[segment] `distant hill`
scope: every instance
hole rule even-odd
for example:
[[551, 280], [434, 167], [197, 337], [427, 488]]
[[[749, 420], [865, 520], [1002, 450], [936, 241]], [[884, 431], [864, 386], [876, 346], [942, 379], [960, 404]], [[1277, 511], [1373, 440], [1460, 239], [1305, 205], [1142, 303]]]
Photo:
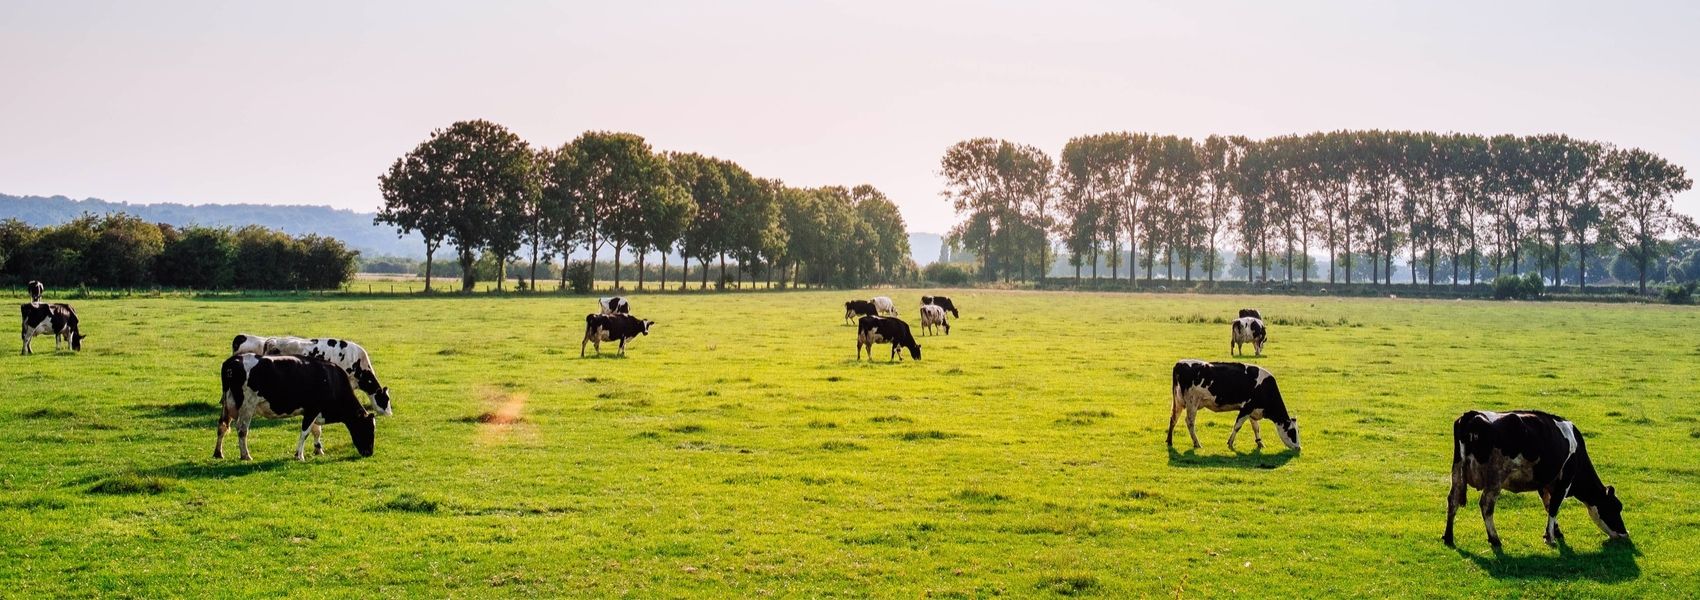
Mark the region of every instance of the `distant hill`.
[[[258, 204], [221, 204], [189, 205], [173, 203], [135, 204], [91, 198], [76, 200], [65, 197], [15, 196], [0, 194], [0, 219], [17, 218], [33, 226], [56, 225], [70, 220], [85, 212], [96, 214], [123, 212], [135, 215], [148, 221], [174, 225], [239, 226], [255, 224], [278, 229], [293, 235], [312, 233], [337, 238], [367, 256], [389, 256], [423, 258], [423, 243], [417, 235], [410, 234], [398, 238], [396, 230], [389, 226], [373, 225], [373, 214], [321, 206], [268, 205]], [[938, 259], [941, 240], [940, 235], [928, 233], [910, 233], [912, 255], [918, 265], [925, 265]]]
[[423, 256], [423, 244], [416, 234], [398, 238], [394, 228], [372, 225], [373, 215], [323, 206], [300, 206], [241, 204], [188, 205], [172, 203], [150, 204], [134, 204], [91, 198], [77, 201], [66, 197], [13, 196], [0, 194], [0, 219], [17, 218], [33, 226], [54, 225], [68, 221], [85, 212], [97, 214], [125, 212], [149, 221], [174, 225], [239, 226], [255, 224], [278, 229], [293, 235], [312, 233], [337, 238], [365, 255]]

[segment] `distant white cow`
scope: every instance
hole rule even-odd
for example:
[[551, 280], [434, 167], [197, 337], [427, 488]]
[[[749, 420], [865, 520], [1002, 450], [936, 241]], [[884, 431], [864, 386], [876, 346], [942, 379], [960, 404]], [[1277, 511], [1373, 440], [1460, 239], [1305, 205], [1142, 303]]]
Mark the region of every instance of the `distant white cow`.
[[616, 296], [615, 297], [599, 298], [600, 314], [630, 314], [629, 302], [622, 297]]
[[891, 298], [884, 296], [876, 296], [871, 299], [879, 315], [886, 315], [897, 316], [898, 312]]
[[233, 356], [247, 353], [306, 357], [324, 360], [338, 366], [346, 375], [353, 387], [365, 393], [371, 400], [377, 413], [387, 416], [393, 415], [393, 408], [388, 388], [381, 385], [375, 373], [368, 353], [358, 344], [348, 340], [311, 338], [257, 336], [250, 334], [239, 334], [232, 340]]
[[950, 330], [946, 310], [941, 306], [928, 304], [921, 307], [921, 326], [923, 333], [929, 335], [936, 334], [936, 329], [942, 327], [947, 336]]

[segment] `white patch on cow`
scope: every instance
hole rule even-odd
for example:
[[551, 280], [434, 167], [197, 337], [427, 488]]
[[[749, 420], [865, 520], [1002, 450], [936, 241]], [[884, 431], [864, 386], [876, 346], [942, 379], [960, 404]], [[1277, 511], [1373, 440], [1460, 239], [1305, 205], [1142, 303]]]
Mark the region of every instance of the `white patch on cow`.
[[1258, 370], [1254, 380], [1253, 388], [1260, 387], [1262, 383], [1273, 375], [1270, 372], [1260, 367], [1254, 367]]
[[1558, 427], [1560, 434], [1564, 437], [1567, 442], [1568, 446], [1567, 458], [1575, 454], [1578, 448], [1578, 436], [1574, 424], [1569, 421], [1558, 421]]
[[1599, 529], [1610, 537], [1615, 537], [1617, 533], [1610, 529], [1599, 515], [1599, 509], [1595, 506], [1585, 504], [1588, 509], [1589, 515]]

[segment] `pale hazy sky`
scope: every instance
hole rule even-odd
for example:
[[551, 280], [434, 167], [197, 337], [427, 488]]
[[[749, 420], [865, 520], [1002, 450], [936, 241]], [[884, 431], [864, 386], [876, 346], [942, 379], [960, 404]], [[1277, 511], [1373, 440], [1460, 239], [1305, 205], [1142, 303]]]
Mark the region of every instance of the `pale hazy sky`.
[[[800, 186], [873, 183], [899, 203], [913, 231], [944, 231], [956, 218], [938, 194], [937, 162], [946, 146], [969, 137], [994, 136], [1036, 145], [1055, 155], [1071, 136], [1115, 130], [1260, 136], [1343, 128], [1383, 128], [1521, 134], [1557, 132], [1655, 151], [1698, 174], [1700, 151], [1700, 3], [1686, 2], [609, 2], [104, 2], [0, 0], [0, 192], [144, 202], [325, 204], [369, 212], [379, 203], [375, 179], [393, 159], [453, 120], [486, 118], [506, 125], [534, 144], [556, 146], [591, 128], [643, 134], [657, 149], [696, 151], [735, 160], [757, 174]], [[1700, 193], [1681, 198], [1684, 212], [1700, 213]]]

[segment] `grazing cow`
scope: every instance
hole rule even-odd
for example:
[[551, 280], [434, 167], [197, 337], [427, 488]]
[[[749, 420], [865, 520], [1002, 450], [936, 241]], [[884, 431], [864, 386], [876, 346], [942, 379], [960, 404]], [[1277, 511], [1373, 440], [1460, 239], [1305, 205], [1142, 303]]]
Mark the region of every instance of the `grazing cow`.
[[863, 316], [858, 321], [857, 360], [861, 360], [863, 347], [867, 348], [868, 360], [872, 360], [872, 346], [877, 343], [891, 343], [891, 360], [901, 360], [900, 347], [907, 348], [912, 357], [917, 360], [921, 360], [921, 346], [915, 340], [907, 323], [895, 317]]
[[860, 315], [877, 316], [878, 313], [873, 302], [865, 300], [854, 300], [845, 302], [845, 320], [848, 322]]
[[1198, 360], [1178, 360], [1173, 369], [1173, 404], [1167, 442], [1172, 448], [1173, 432], [1178, 416], [1185, 409], [1188, 430], [1195, 449], [1201, 447], [1195, 429], [1195, 417], [1200, 408], [1218, 412], [1237, 410], [1238, 415], [1228, 441], [1229, 448], [1234, 451], [1236, 435], [1249, 418], [1258, 448], [1262, 448], [1259, 421], [1264, 418], [1271, 419], [1282, 442], [1294, 450], [1300, 450], [1298, 420], [1288, 412], [1273, 375], [1268, 371], [1255, 365], [1236, 363], [1211, 363]]
[[1622, 518], [1622, 506], [1612, 486], [1604, 485], [1587, 453], [1583, 436], [1572, 422], [1544, 412], [1519, 410], [1505, 413], [1467, 411], [1453, 423], [1454, 441], [1451, 488], [1448, 497], [1447, 525], [1442, 541], [1452, 546], [1456, 509], [1466, 504], [1466, 484], [1481, 491], [1479, 502], [1489, 543], [1496, 548], [1502, 546], [1493, 521], [1496, 500], [1502, 489], [1514, 492], [1538, 491], [1548, 514], [1544, 541], [1555, 546], [1564, 538], [1555, 519], [1564, 497], [1576, 497], [1588, 510], [1595, 524], [1611, 539], [1629, 537]]
[[221, 459], [224, 438], [233, 420], [238, 433], [241, 460], [252, 460], [247, 443], [248, 430], [255, 414], [272, 419], [301, 415], [302, 419], [295, 455], [297, 460], [305, 460], [304, 447], [309, 433], [313, 437], [315, 455], [324, 455], [320, 425], [327, 423], [343, 423], [348, 429], [355, 447], [361, 456], [373, 455], [375, 416], [364, 409], [339, 366], [321, 360], [292, 356], [264, 356], [246, 353], [225, 359], [221, 369], [222, 391], [222, 408], [213, 457]]
[[28, 290], [32, 303], [40, 303], [45, 290], [44, 285], [40, 282], [36, 280], [32, 280], [27, 283]]
[[924, 334], [931, 335], [935, 333], [934, 330], [941, 326], [947, 336], [950, 330], [950, 326], [946, 317], [945, 309], [941, 306], [928, 304], [921, 307], [921, 325]]
[[80, 352], [82, 340], [88, 337], [80, 333], [78, 316], [70, 305], [60, 303], [48, 304], [37, 302], [20, 304], [22, 321], [21, 332], [22, 347], [20, 355], [33, 354], [32, 340], [35, 336], [45, 334], [54, 334], [56, 352], [61, 346], [61, 342], [67, 342], [72, 350]]
[[1242, 308], [1238, 312], [1238, 317], [1241, 318], [1250, 317], [1258, 319], [1264, 319], [1257, 309]]
[[616, 296], [615, 297], [599, 298], [600, 313], [605, 315], [610, 314], [629, 314], [629, 302], [622, 297]]
[[623, 356], [627, 341], [641, 335], [648, 335], [654, 321], [632, 317], [628, 314], [588, 314], [586, 318], [587, 325], [581, 347], [581, 358], [585, 355], [585, 344], [590, 343], [594, 344], [596, 352], [600, 356], [600, 342], [619, 341], [619, 355]]
[[1242, 317], [1233, 321], [1230, 348], [1231, 355], [1239, 356], [1243, 355], [1243, 344], [1248, 342], [1253, 343], [1256, 355], [1260, 356], [1267, 339], [1267, 331], [1262, 320], [1255, 317]]
[[936, 305], [950, 312], [953, 318], [960, 318], [959, 312], [950, 298], [942, 296], [923, 296], [921, 300], [923, 305]]
[[262, 355], [279, 355], [296, 356], [324, 360], [336, 365], [345, 373], [352, 386], [367, 395], [378, 413], [385, 416], [393, 416], [393, 409], [389, 389], [381, 385], [376, 375], [368, 352], [357, 343], [344, 339], [328, 338], [324, 339], [316, 338], [307, 339], [288, 337], [264, 338]]
[[870, 299], [877, 310], [879, 316], [896, 316], [899, 314], [894, 303], [891, 298], [884, 296], [877, 296]]

